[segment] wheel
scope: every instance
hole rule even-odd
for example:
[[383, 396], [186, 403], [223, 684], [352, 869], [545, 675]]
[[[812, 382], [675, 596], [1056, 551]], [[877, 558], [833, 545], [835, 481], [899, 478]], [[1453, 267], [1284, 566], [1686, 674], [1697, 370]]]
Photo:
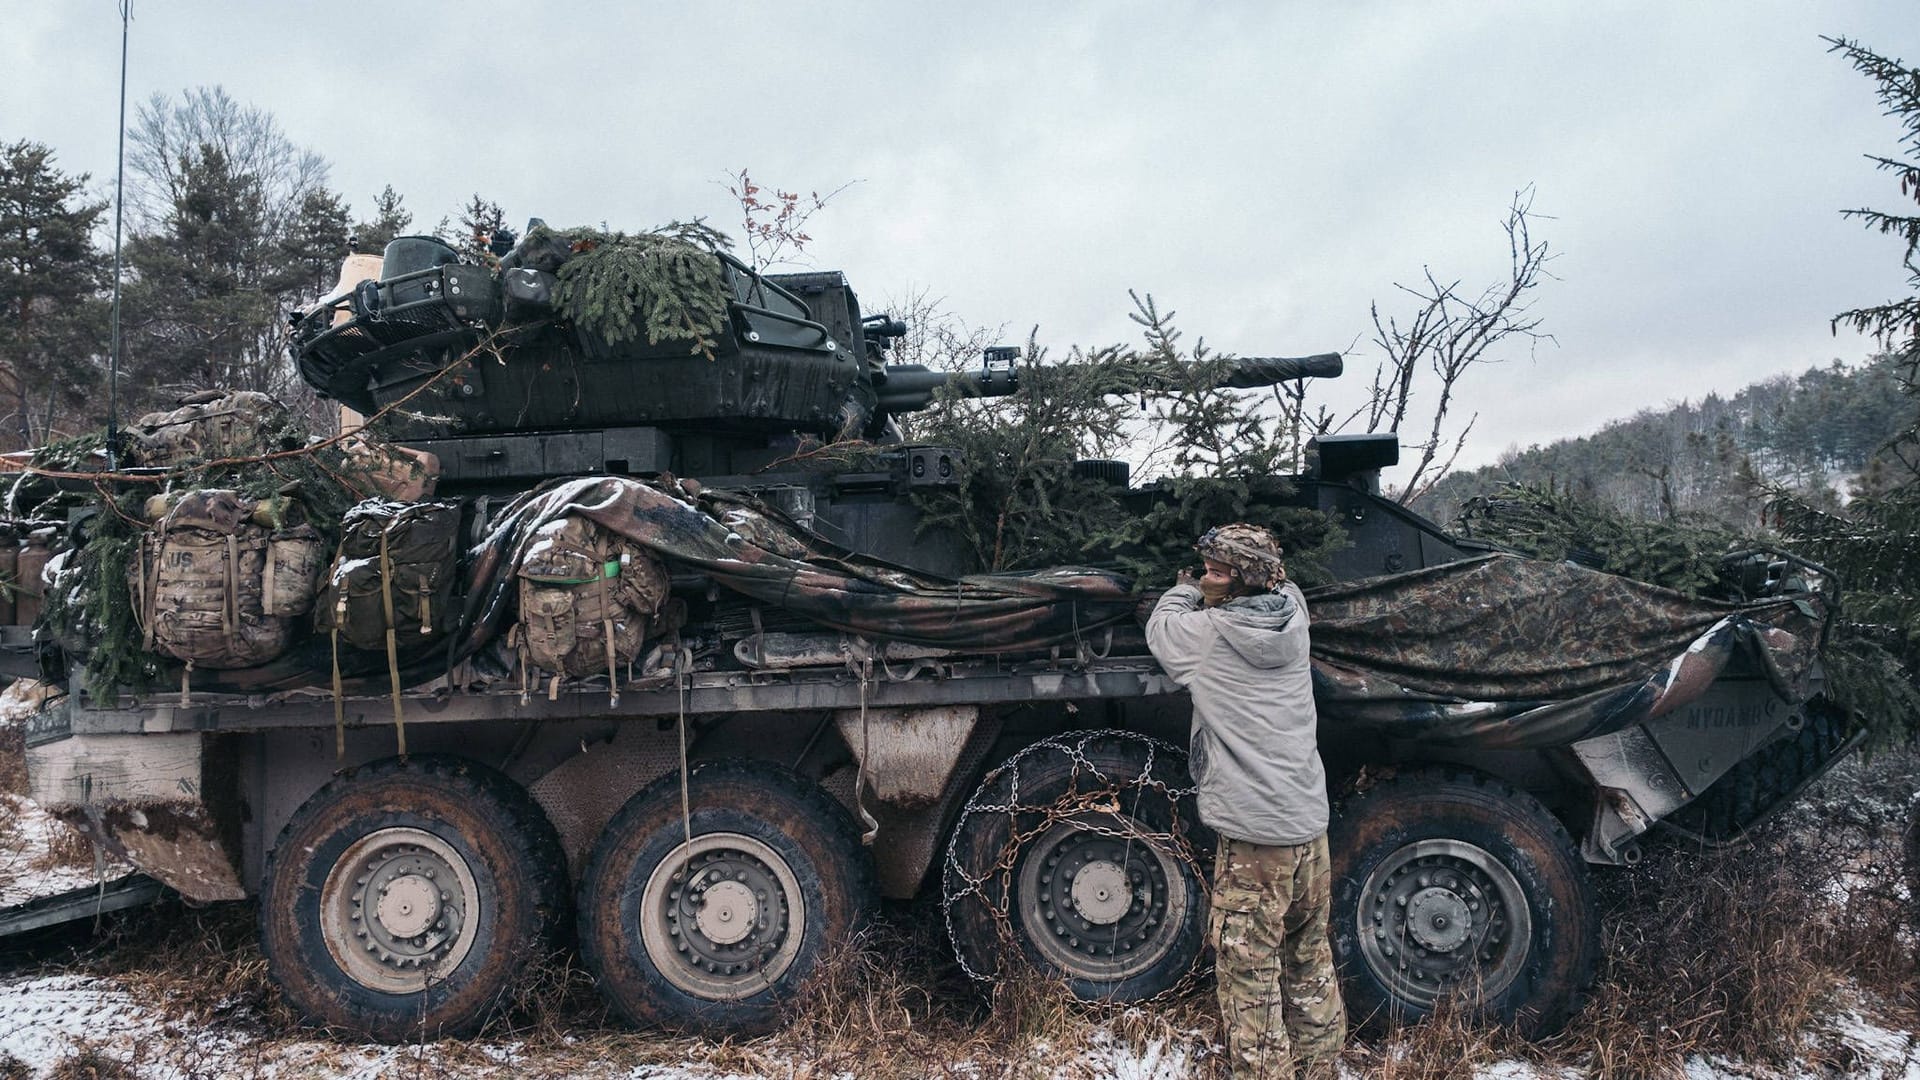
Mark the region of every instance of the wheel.
[[1207, 902], [1196, 853], [1210, 850], [1212, 837], [1199, 822], [1184, 754], [1169, 744], [1124, 731], [1063, 734], [1035, 743], [989, 774], [959, 818], [942, 871], [947, 926], [962, 967], [979, 981], [1000, 976], [1011, 947], [1021, 963], [1065, 981], [1077, 998], [1128, 1003], [1156, 996], [1193, 974], [1204, 943]]
[[261, 938], [269, 972], [293, 1007], [308, 1021], [382, 1041], [470, 1034], [507, 998], [528, 964], [551, 951], [567, 921], [569, 895], [559, 838], [539, 808], [518, 785], [485, 766], [451, 757], [418, 756], [366, 764], [332, 781], [298, 809], [269, 854], [260, 904]]
[[715, 1033], [764, 1033], [779, 1024], [783, 1008], [872, 914], [875, 892], [871, 859], [848, 812], [817, 785], [781, 767], [755, 761], [731, 760], [699, 764], [687, 778], [692, 841], [687, 843], [679, 774], [669, 774], [635, 795], [609, 823], [597, 843], [580, 888], [581, 955], [607, 1001], [631, 1023]]
[[1598, 926], [1586, 869], [1565, 829], [1537, 800], [1511, 786], [1477, 774], [1414, 773], [1384, 781], [1352, 797], [1340, 809], [1329, 832], [1335, 874], [1331, 930], [1349, 1011], [1363, 1021], [1403, 1021], [1427, 1017], [1444, 998], [1457, 994], [1472, 1015], [1510, 1025], [1529, 1038], [1550, 1034], [1562, 1028], [1591, 985], [1598, 956]]

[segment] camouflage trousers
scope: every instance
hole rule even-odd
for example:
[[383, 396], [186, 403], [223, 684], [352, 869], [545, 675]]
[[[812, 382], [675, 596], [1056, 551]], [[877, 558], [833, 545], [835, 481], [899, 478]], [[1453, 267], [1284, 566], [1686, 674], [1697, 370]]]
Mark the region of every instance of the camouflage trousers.
[[1301, 846], [1267, 846], [1221, 837], [1218, 851], [1209, 933], [1217, 954], [1218, 996], [1234, 1080], [1284, 1080], [1296, 1075], [1331, 1078], [1348, 1029], [1328, 936], [1332, 870], [1325, 833]]

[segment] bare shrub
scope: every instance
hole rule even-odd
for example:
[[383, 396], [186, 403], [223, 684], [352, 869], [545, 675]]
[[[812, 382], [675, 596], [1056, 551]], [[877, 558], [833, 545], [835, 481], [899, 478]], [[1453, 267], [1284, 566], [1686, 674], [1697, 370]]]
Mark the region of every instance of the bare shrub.
[[55, 1063], [46, 1075], [47, 1080], [138, 1080], [138, 1073], [131, 1065], [110, 1053], [102, 1046], [84, 1042], [76, 1045], [74, 1052]]

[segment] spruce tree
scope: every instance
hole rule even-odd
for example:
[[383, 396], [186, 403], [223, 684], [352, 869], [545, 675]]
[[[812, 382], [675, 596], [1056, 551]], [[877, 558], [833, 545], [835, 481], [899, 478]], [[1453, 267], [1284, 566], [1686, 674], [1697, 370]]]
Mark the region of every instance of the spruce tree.
[[362, 253], [381, 254], [387, 244], [397, 236], [405, 235], [413, 220], [413, 214], [403, 206], [404, 197], [395, 191], [391, 185], [386, 185], [375, 200], [373, 217], [355, 224], [352, 231], [355, 249]]
[[63, 174], [53, 163], [54, 153], [43, 145], [23, 140], [0, 148], [0, 350], [0, 393], [14, 412], [4, 430], [18, 438], [18, 448], [38, 444], [72, 418], [84, 423], [92, 417], [75, 417], [99, 385], [106, 342], [106, 305], [100, 294], [108, 283], [107, 263], [93, 242], [93, 232], [106, 206], [82, 195], [88, 176]]

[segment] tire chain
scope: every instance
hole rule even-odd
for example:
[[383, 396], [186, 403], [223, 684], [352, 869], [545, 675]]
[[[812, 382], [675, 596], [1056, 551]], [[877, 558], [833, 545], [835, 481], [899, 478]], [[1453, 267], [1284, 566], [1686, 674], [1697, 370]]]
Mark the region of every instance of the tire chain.
[[[942, 910], [950, 939], [960, 941], [953, 911], [962, 904], [977, 904], [992, 917], [999, 941], [999, 956], [1021, 957], [1010, 914], [1013, 874], [1021, 851], [1060, 821], [1081, 817], [1117, 820], [1120, 826], [1106, 826], [1083, 819], [1073, 823], [1084, 831], [1133, 842], [1156, 843], [1195, 874], [1210, 902], [1211, 888], [1206, 862], [1187, 838], [1180, 810], [1181, 800], [1195, 795], [1196, 786], [1177, 786], [1154, 774], [1157, 766], [1181, 761], [1185, 753], [1165, 741], [1118, 728], [1058, 734], [1032, 743], [986, 775], [957, 820], [945, 858], [942, 879]], [[1023, 802], [1020, 793], [1021, 767], [1029, 758], [1057, 753], [1073, 763], [1068, 796], [1042, 806]], [[983, 874], [972, 874], [961, 864], [957, 844], [975, 815], [1004, 815], [1009, 819], [1009, 834], [992, 866]], [[1145, 748], [1145, 759], [1137, 775], [1118, 777], [1089, 760], [1087, 747], [1102, 740], [1115, 740]], [[1122, 799], [1130, 795], [1135, 809], [1149, 790], [1166, 798], [1172, 814], [1170, 831], [1157, 831], [1140, 826], [1138, 815], [1125, 812]], [[1134, 1005], [1168, 999], [1189, 992], [1204, 976], [1205, 965], [1196, 963], [1191, 971], [1164, 990]], [[977, 970], [958, 946], [954, 952], [963, 971], [976, 982], [995, 979], [997, 972]], [[1083, 788], [1084, 778], [1092, 779], [1092, 787]]]

